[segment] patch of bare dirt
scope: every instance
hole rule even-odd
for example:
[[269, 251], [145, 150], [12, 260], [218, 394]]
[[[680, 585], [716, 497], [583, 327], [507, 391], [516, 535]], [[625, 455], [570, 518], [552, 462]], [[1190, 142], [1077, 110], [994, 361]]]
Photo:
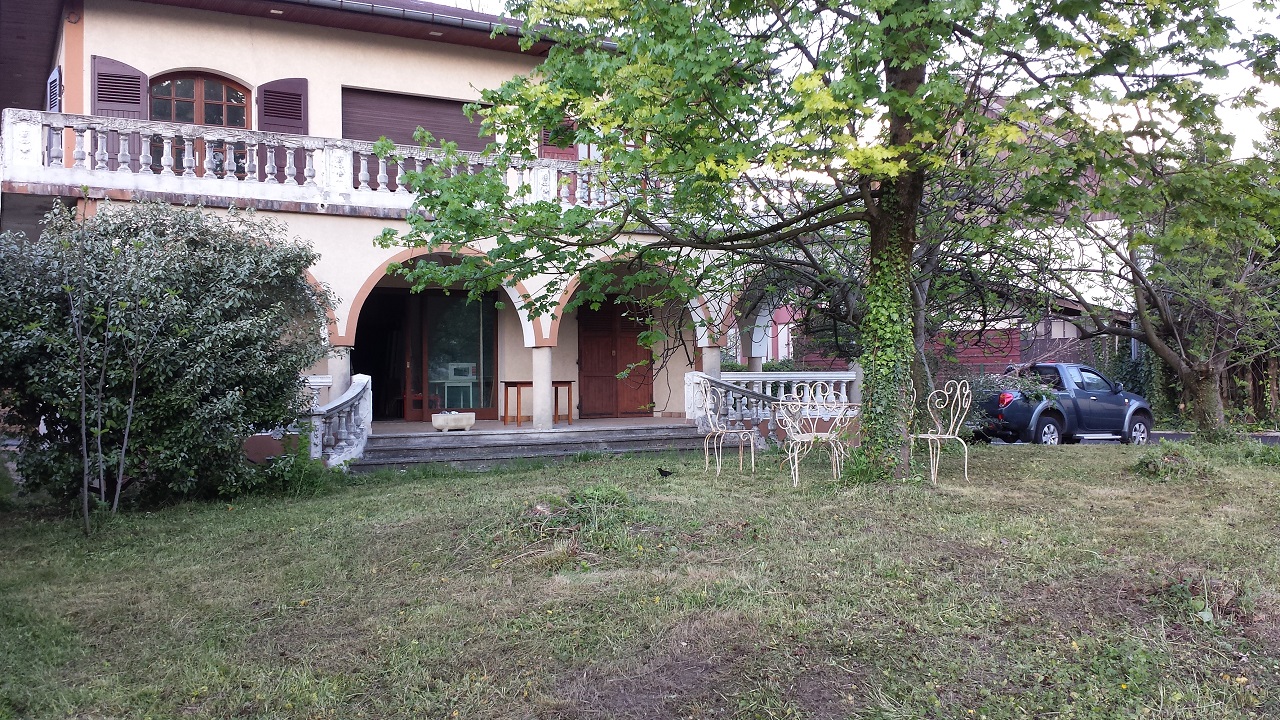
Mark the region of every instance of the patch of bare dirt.
[[748, 668], [756, 643], [756, 631], [739, 618], [728, 613], [693, 616], [671, 629], [640, 656], [597, 665], [561, 678], [552, 692], [554, 701], [544, 717], [565, 720], [612, 718], [619, 720], [641, 720], [695, 716], [724, 716], [734, 708], [731, 689]]
[[813, 720], [842, 720], [851, 716], [855, 703], [850, 699], [859, 695], [852, 690], [852, 686], [858, 683], [859, 676], [852, 675], [847, 671], [828, 664], [811, 666], [799, 674], [794, 680], [789, 694], [791, 699], [804, 713], [804, 717]]
[[582, 669], [561, 677], [552, 690], [552, 701], [539, 717], [549, 720], [667, 720], [675, 718], [731, 717], [741, 711], [740, 699], [764, 687], [812, 720], [833, 720], [849, 717], [855, 706], [853, 686], [864, 679], [858, 672], [832, 664], [829, 654], [796, 638], [763, 637], [750, 621], [732, 613], [709, 613], [686, 618], [638, 655]]
[[1152, 621], [1154, 614], [1147, 606], [1145, 594], [1131, 579], [1113, 574], [1104, 574], [1095, 576], [1071, 578], [1061, 581], [1034, 584], [1024, 587], [1020, 596], [1005, 601], [1020, 614], [1043, 617], [1051, 625], [1087, 631], [1099, 623], [1113, 625], [1120, 621], [1136, 626]]

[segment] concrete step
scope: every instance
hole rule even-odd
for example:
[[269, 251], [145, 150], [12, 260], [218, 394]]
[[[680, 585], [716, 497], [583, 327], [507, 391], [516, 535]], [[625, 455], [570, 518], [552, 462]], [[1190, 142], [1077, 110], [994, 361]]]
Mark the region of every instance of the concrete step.
[[404, 468], [420, 464], [445, 462], [468, 464], [498, 462], [523, 458], [544, 458], [565, 457], [584, 452], [613, 453], [702, 449], [704, 436], [691, 426], [657, 426], [655, 427], [562, 429], [543, 431], [374, 435], [369, 438], [363, 458], [350, 466], [354, 471], [369, 471], [386, 468]]

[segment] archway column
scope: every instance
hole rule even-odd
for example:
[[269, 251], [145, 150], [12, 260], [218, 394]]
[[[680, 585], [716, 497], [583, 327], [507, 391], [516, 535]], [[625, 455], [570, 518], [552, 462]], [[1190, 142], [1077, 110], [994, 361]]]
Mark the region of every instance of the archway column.
[[708, 345], [701, 348], [703, 373], [714, 378], [721, 378], [721, 349], [719, 345]]
[[554, 423], [553, 410], [554, 405], [553, 366], [553, 346], [538, 346], [530, 349], [532, 356], [532, 424], [535, 429], [551, 429]]
[[769, 345], [771, 332], [772, 311], [761, 310], [755, 317], [750, 330], [750, 341], [747, 345], [748, 371], [761, 373], [764, 359], [769, 353]]

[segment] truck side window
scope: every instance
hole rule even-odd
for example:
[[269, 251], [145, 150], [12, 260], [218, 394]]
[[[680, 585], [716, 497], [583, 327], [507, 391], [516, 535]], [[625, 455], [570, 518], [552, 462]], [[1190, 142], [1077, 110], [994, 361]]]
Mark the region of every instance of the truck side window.
[[1078, 388], [1084, 389], [1083, 381], [1081, 377], [1081, 373], [1079, 369], [1074, 367], [1067, 367], [1065, 369], [1071, 382]]
[[1082, 370], [1083, 384], [1081, 388], [1088, 392], [1110, 392], [1111, 388], [1110, 384], [1098, 374], [1086, 370]]

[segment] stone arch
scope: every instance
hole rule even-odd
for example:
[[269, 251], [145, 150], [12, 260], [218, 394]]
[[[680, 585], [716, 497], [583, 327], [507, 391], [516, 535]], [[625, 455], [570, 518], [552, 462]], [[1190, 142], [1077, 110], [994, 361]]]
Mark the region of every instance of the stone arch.
[[[336, 319], [331, 326], [331, 344], [337, 346], [354, 346], [360, 313], [368, 297], [380, 280], [386, 276], [389, 265], [396, 263], [402, 263], [415, 258], [451, 252], [448, 247], [432, 251], [422, 248], [406, 248], [379, 263], [354, 296], [344, 324], [345, 333], [336, 335], [337, 325]], [[523, 283], [518, 281], [513, 286], [504, 284], [503, 289], [511, 299], [520, 322], [526, 348], [536, 346], [536, 333], [534, 324], [521, 307], [523, 297], [528, 295]], [[470, 255], [483, 255], [480, 252], [464, 247], [459, 252]]]
[[229, 73], [224, 70], [218, 68], [199, 66], [183, 66], [169, 68], [148, 75], [152, 79], [166, 76], [179, 75], [186, 73], [205, 75], [224, 78], [256, 93], [260, 84], [256, 84], [243, 77]]
[[[698, 347], [722, 346], [728, 341], [725, 335], [728, 319], [728, 312], [736, 298], [730, 298], [726, 306], [725, 317], [718, 322], [713, 321], [710, 315], [710, 302], [706, 296], [700, 294], [685, 304], [691, 315], [701, 320], [698, 326]], [[580, 276], [575, 274], [566, 284], [556, 305], [555, 315], [547, 331], [548, 345], [554, 346], [558, 344], [561, 319], [564, 315], [566, 306], [581, 283]], [[626, 258], [622, 256], [607, 255], [600, 258], [596, 263], [605, 264]], [[716, 325], [714, 336], [705, 329], [711, 325]]]

